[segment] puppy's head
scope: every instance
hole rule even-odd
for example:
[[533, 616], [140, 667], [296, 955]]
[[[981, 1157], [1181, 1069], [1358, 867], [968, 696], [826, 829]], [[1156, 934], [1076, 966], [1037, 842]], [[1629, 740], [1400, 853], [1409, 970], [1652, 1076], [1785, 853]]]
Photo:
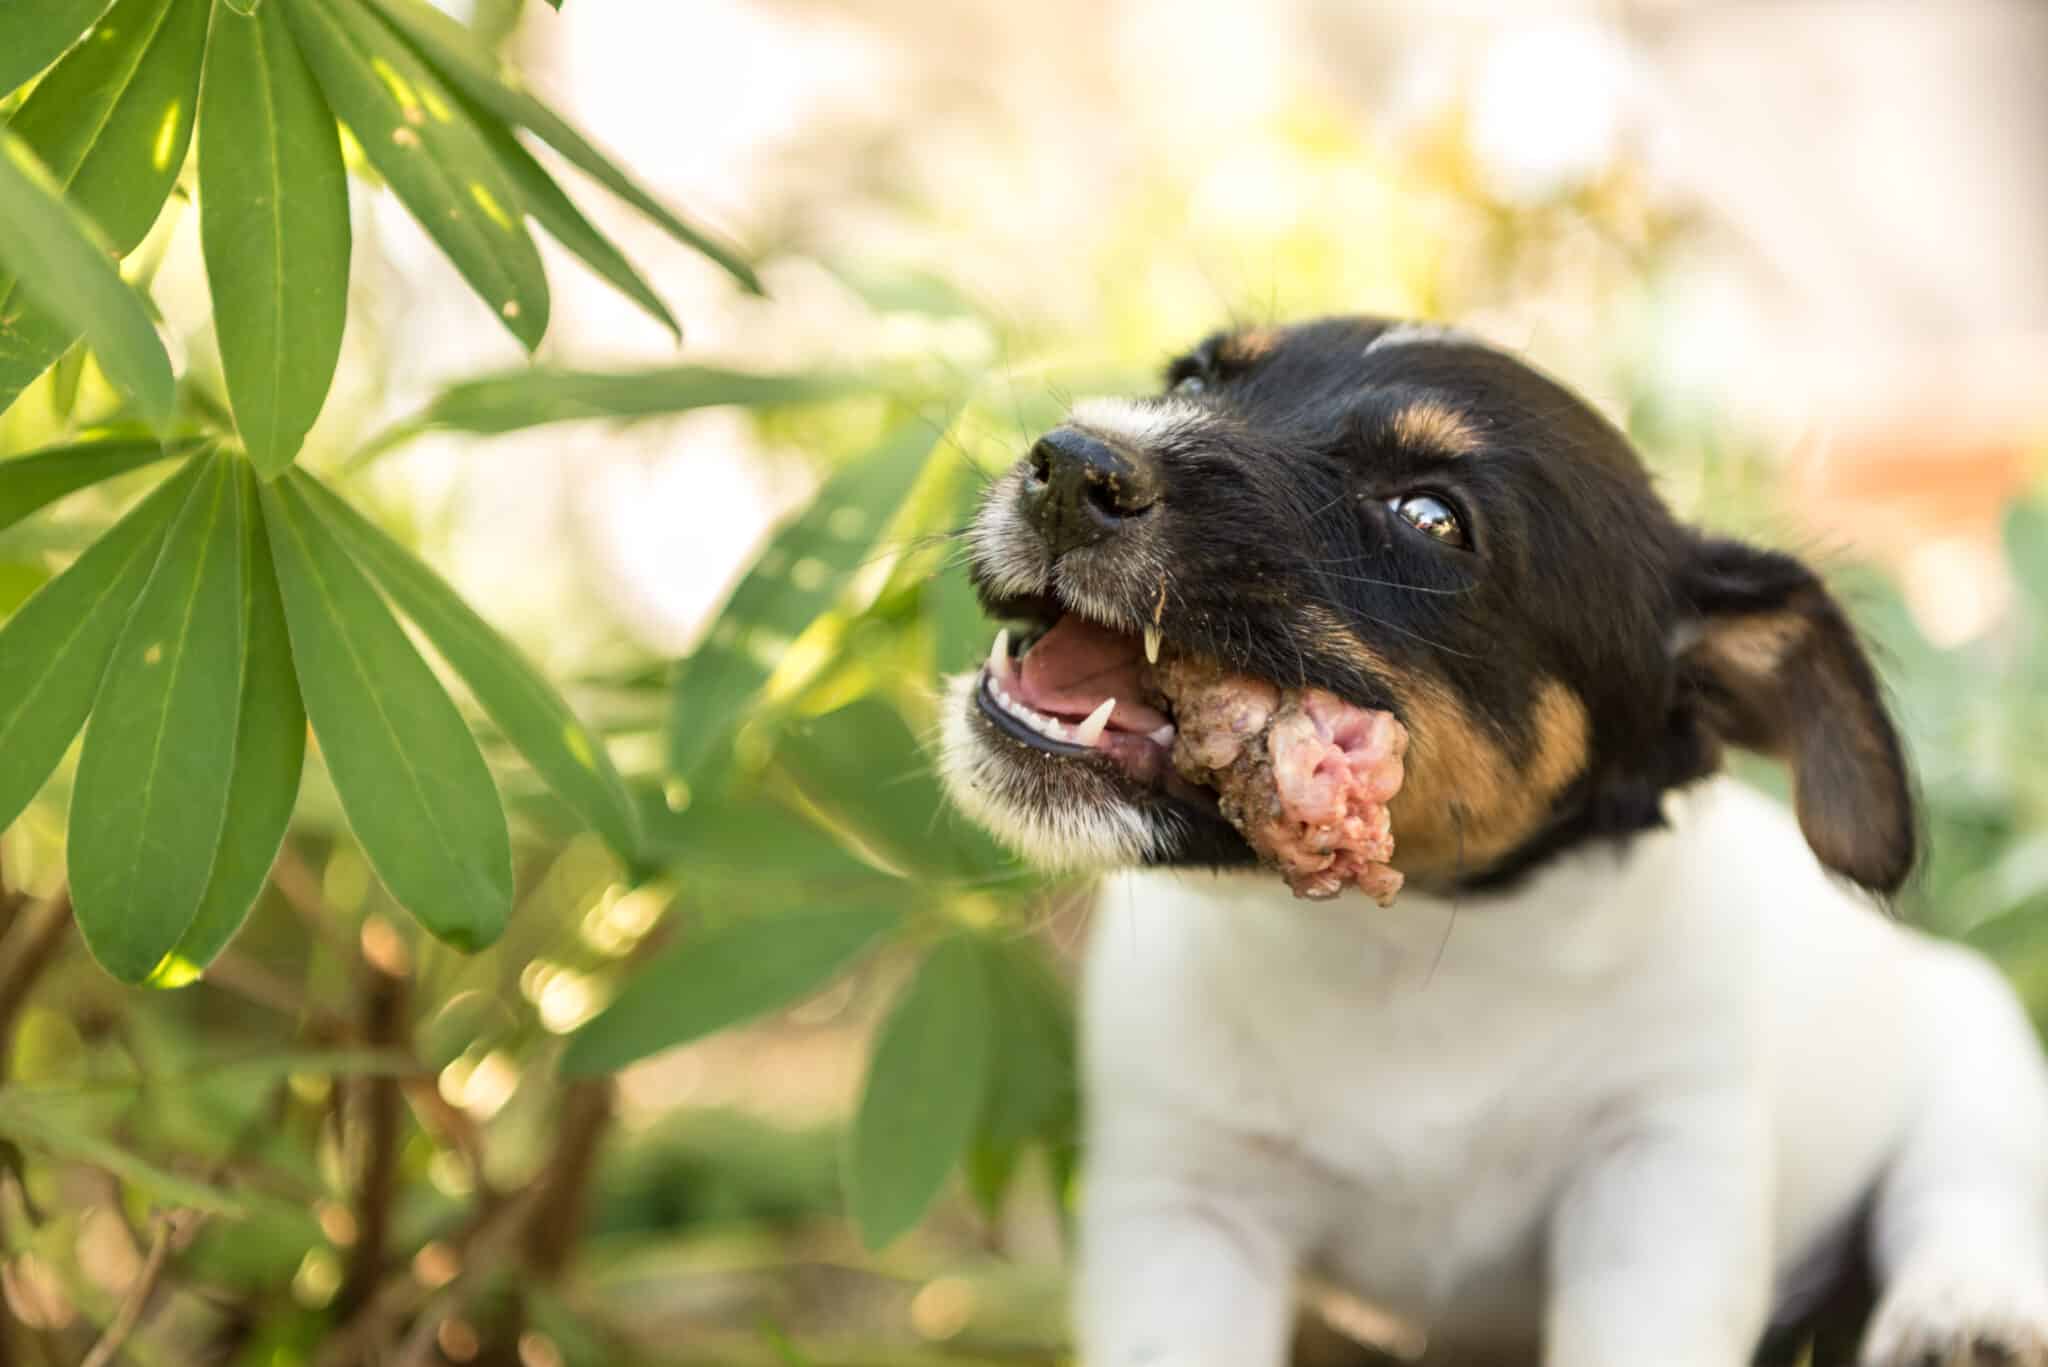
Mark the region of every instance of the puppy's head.
[[1159, 397], [1086, 401], [991, 488], [970, 533], [973, 579], [991, 617], [1008, 624], [983, 671], [955, 681], [946, 724], [945, 776], [956, 802], [1027, 856], [1054, 867], [1248, 863], [1253, 856], [1207, 792], [1181, 781], [1168, 761], [1175, 721], [1150, 672], [1158, 653], [1196, 653], [1282, 687], [1312, 685], [1398, 716], [1410, 731], [1406, 782], [1392, 804], [1397, 866], [1413, 885], [1443, 889], [1497, 885], [1570, 846], [1657, 825], [1662, 793], [1716, 769], [1724, 743], [1758, 749], [1791, 766], [1802, 830], [1824, 865], [1873, 890], [1897, 889], [1915, 859], [1915, 821], [1898, 741], [1854, 632], [1813, 573], [1790, 557], [1696, 534], [1670, 517], [1625, 438], [1578, 399], [1514, 359], [1452, 333], [1361, 318], [1217, 335], [1171, 365]]

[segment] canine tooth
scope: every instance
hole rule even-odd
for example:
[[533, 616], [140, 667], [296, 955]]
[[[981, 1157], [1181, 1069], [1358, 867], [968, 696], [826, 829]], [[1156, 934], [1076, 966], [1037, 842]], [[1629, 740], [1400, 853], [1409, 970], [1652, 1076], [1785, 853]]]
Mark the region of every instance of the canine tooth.
[[1001, 628], [993, 640], [988, 662], [988, 666], [992, 676], [998, 679], [1007, 679], [1011, 674], [1013, 667], [1009, 652], [1010, 640], [1008, 628]]
[[1073, 730], [1073, 740], [1077, 745], [1093, 747], [1106, 728], [1117, 701], [1113, 698], [1107, 698], [1082, 722]]
[[1143, 630], [1144, 648], [1148, 663], [1156, 664], [1158, 660], [1161, 646], [1161, 633], [1157, 627], [1148, 627]]
[[1165, 748], [1170, 748], [1173, 744], [1177, 733], [1173, 723], [1165, 723], [1149, 734], [1148, 738], [1155, 744]]

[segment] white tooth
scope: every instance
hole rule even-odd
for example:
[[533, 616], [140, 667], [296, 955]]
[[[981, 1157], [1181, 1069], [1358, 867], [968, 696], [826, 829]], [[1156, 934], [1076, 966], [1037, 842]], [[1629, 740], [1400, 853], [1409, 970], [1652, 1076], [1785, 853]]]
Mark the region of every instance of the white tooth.
[[1149, 734], [1149, 738], [1154, 744], [1167, 748], [1171, 748], [1176, 736], [1176, 731], [1172, 723], [1166, 723]]
[[999, 630], [992, 644], [988, 662], [988, 667], [993, 677], [1004, 680], [1010, 677], [1013, 667], [1009, 651], [1010, 639], [1007, 627]]
[[1161, 632], [1155, 627], [1146, 627], [1143, 633], [1145, 654], [1149, 663], [1156, 664], [1158, 660], [1161, 646]]
[[1115, 698], [1107, 698], [1084, 720], [1073, 730], [1073, 740], [1075, 744], [1091, 747], [1095, 745], [1106, 728], [1115, 706]]

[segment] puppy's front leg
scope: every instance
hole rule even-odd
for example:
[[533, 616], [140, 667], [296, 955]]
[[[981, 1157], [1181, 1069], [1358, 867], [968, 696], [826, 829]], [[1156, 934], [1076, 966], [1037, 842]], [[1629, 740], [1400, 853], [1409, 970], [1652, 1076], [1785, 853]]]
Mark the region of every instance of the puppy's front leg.
[[1772, 1276], [1768, 1204], [1771, 1173], [1758, 1126], [1730, 1116], [1693, 1113], [1690, 1119], [1619, 1137], [1593, 1154], [1560, 1201], [1550, 1233], [1550, 1269], [1544, 1360], [1548, 1367], [1738, 1367], [1749, 1362], [1767, 1319]]
[[1275, 1225], [1232, 1192], [1196, 1191], [1179, 1182], [1092, 1173], [1082, 1212], [1077, 1315], [1082, 1367], [1278, 1367], [1285, 1361], [1297, 1251]]

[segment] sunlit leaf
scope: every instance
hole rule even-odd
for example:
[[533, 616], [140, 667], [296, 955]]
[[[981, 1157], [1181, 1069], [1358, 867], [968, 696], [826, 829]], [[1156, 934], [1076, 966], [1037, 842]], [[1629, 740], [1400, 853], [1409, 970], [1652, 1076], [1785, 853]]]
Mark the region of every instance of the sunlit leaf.
[[252, 469], [238, 462], [247, 509], [244, 595], [247, 638], [231, 779], [225, 821], [204, 894], [190, 925], [152, 981], [169, 988], [191, 981], [218, 955], [240, 928], [267, 879], [285, 835], [299, 790], [306, 742], [306, 724], [271, 549], [263, 524]]
[[898, 906], [857, 903], [850, 905], [820, 905], [789, 913], [751, 917], [687, 936], [635, 971], [616, 1001], [574, 1035], [563, 1058], [563, 1071], [574, 1076], [605, 1072], [787, 1005], [818, 989], [901, 918]]
[[198, 911], [223, 828], [235, 746], [246, 636], [242, 563], [247, 543], [245, 490], [226, 457], [215, 455], [169, 534], [154, 572], [137, 600], [108, 665], [85, 731], [70, 808], [67, 862], [77, 922], [89, 951], [111, 974], [130, 984], [144, 981], [177, 944]]
[[494, 434], [568, 421], [645, 419], [717, 406], [767, 407], [832, 399], [873, 387], [873, 381], [843, 374], [755, 374], [693, 365], [613, 373], [560, 371], [541, 368], [481, 376], [442, 389], [419, 420], [420, 425], [485, 434]]
[[835, 472], [804, 511], [775, 534], [736, 589], [704, 642], [678, 666], [670, 722], [670, 768], [688, 782], [729, 745], [733, 726], [767, 678], [783, 648], [845, 590], [847, 575], [874, 555], [878, 538], [917, 480], [937, 436], [933, 426], [914, 419], [902, 425], [876, 448]]
[[847, 1177], [850, 1212], [868, 1248], [880, 1248], [914, 1225], [937, 1194], [975, 1129], [988, 1084], [993, 1025], [983, 952], [968, 939], [956, 938], [934, 948], [878, 1032], [849, 1143]]
[[202, 95], [199, 167], [202, 240], [226, 387], [240, 435], [259, 473], [269, 479], [291, 464], [323, 404], [339, 358], [346, 308], [351, 232], [346, 180], [335, 121], [276, 4], [267, 2], [247, 18], [222, 5], [212, 23]]
[[478, 702], [550, 787], [628, 860], [637, 856], [641, 840], [637, 811], [602, 742], [583, 725], [543, 676], [427, 566], [312, 477], [295, 473], [291, 483], [334, 534], [467, 683]]
[[671, 313], [646, 280], [610, 239], [593, 226], [547, 171], [504, 125], [486, 116], [476, 116], [478, 128], [496, 154], [500, 164], [521, 191], [528, 212], [556, 241], [664, 326], [680, 341], [681, 329]]
[[559, 115], [521, 87], [517, 74], [505, 67], [466, 28], [424, 0], [372, 0], [392, 22], [449, 81], [480, 106], [508, 122], [528, 129], [577, 167], [644, 214], [678, 240], [711, 258], [750, 291], [760, 293], [759, 277], [734, 248], [707, 231], [688, 222], [649, 194]]
[[193, 438], [167, 444], [151, 439], [99, 438], [46, 449], [0, 462], [0, 530], [9, 527], [45, 506], [78, 490], [163, 459], [190, 453], [202, 443]]
[[[107, 251], [118, 257], [134, 249], [154, 221], [182, 167], [192, 131], [210, 0], [121, 0], [46, 74], [12, 118], [7, 128], [45, 168], [72, 208], [97, 228]], [[33, 294], [25, 301], [15, 277], [0, 275], [0, 410], [62, 353], [83, 330], [71, 312], [47, 312], [66, 305]], [[155, 361], [140, 364], [125, 354], [102, 360], [112, 379], [154, 401], [159, 393], [142, 381]], [[55, 277], [33, 269], [28, 278], [51, 292], [73, 285], [69, 269]], [[0, 212], [20, 195], [18, 186], [0, 190]]]
[[791, 774], [804, 796], [881, 860], [898, 871], [927, 878], [985, 879], [1015, 870], [1015, 862], [978, 829], [959, 819], [945, 798], [935, 775], [934, 756], [923, 748], [895, 708], [877, 698], [864, 698], [826, 715], [794, 724], [776, 747], [776, 761]]
[[59, 188], [20, 140], [0, 128], [0, 266], [19, 278], [0, 281], [0, 408], [5, 406], [82, 332], [91, 340], [109, 377], [157, 421], [168, 418], [176, 393], [171, 364], [140, 297], [123, 281], [93, 227], [63, 202]]
[[456, 707], [349, 554], [289, 480], [264, 486], [262, 502], [304, 705], [351, 828], [386, 889], [436, 936], [465, 951], [483, 948], [500, 936], [510, 912], [512, 889], [509, 837], [495, 784]]
[[0, 96], [11, 92], [55, 61], [106, 8], [109, 0], [10, 0], [0, 7]]
[[65, 571], [36, 592], [0, 630], [0, 829], [11, 823], [35, 795], [85, 721], [116, 642], [154, 566], [167, 528], [184, 503], [200, 470], [197, 461], [159, 487], [90, 546]]
[[529, 351], [537, 346], [546, 329], [550, 297], [540, 259], [525, 226], [523, 201], [464, 110], [418, 56], [358, 0], [278, 0], [332, 110], [351, 130], [367, 158], [474, 289]]

